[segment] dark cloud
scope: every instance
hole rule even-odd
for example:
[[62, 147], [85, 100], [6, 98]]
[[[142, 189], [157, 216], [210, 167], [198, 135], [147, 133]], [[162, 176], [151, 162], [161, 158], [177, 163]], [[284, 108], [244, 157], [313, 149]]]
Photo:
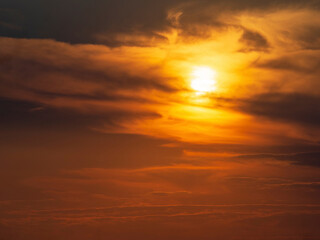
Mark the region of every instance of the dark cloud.
[[[36, 0], [28, 3], [22, 0], [6, 1], [2, 1], [3, 6], [11, 11], [15, 11], [24, 17], [24, 21], [21, 27], [24, 34], [19, 35], [30, 38], [52, 38], [61, 41], [73, 43], [91, 43], [96, 42], [95, 35], [101, 33], [130, 32], [139, 29], [150, 33], [154, 30], [158, 29], [162, 29], [166, 21], [166, 10], [176, 3], [182, 1], [159, 1], [153, 2], [142, 0], [138, 0], [132, 1], [128, 0], [122, 1], [112, 0], [102, 1], [104, 0], [88, 1], [84, 0], [78, 1], [74, 0], [62, 1], [63, 0], [53, 1], [49, 0], [43, 1]], [[17, 36], [12, 34], [4, 29], [1, 33], [2, 36]]]
[[296, 164], [301, 165], [305, 165], [309, 166], [320, 167], [320, 152], [312, 152], [308, 153], [299, 153], [291, 155], [283, 156], [278, 159], [283, 160], [287, 160], [291, 161]]
[[320, 64], [320, 60], [319, 56], [315, 53], [313, 54], [294, 55], [288, 56], [284, 56], [273, 59], [261, 61], [258, 61], [255, 65], [260, 68], [263, 68], [282, 71], [290, 71], [299, 73], [310, 74], [317, 74], [319, 70]]
[[[124, 58], [125, 54], [118, 56], [109, 48], [104, 47], [71, 45], [48, 40], [32, 40], [1, 38], [2, 44], [7, 46], [0, 51], [0, 64], [1, 77], [0, 82], [2, 86], [0, 94], [8, 99], [18, 99], [22, 102], [16, 101], [2, 100], [5, 117], [1, 119], [10, 125], [25, 118], [25, 123], [41, 126], [50, 126], [73, 127], [85, 126], [96, 127], [100, 126], [118, 128], [124, 122], [140, 119], [148, 119], [162, 117], [156, 111], [144, 110], [140, 105], [147, 104], [160, 104], [149, 97], [138, 92], [146, 89], [164, 92], [172, 92], [176, 90], [167, 84], [163, 77], [148, 72], [157, 71], [156, 66], [152, 67], [141, 65], [133, 60]], [[19, 112], [20, 105], [27, 104], [30, 109], [42, 108], [41, 111]], [[10, 115], [6, 110], [17, 109], [16, 113]], [[98, 54], [103, 54], [103, 59], [96, 59]], [[131, 67], [138, 72], [129, 73]], [[114, 63], [121, 58], [119, 65]], [[124, 93], [120, 91], [131, 91], [131, 93]], [[132, 62], [132, 66], [125, 61]], [[22, 44], [19, 48], [16, 44]]]
[[263, 154], [243, 155], [238, 156], [235, 158], [248, 159], [273, 159], [287, 161], [292, 162], [293, 164], [309, 166], [316, 167], [320, 167], [320, 152], [303, 152], [301, 153], [281, 154]]
[[302, 48], [312, 50], [319, 50], [320, 48], [320, 26], [316, 24], [312, 25], [308, 25], [301, 29], [298, 29], [297, 33], [293, 37], [297, 39], [300, 44]]
[[120, 128], [122, 122], [132, 121], [133, 119], [156, 118], [162, 117], [158, 114], [153, 112], [141, 112], [137, 111], [133, 112], [123, 111], [94, 111], [84, 112], [75, 110], [68, 108], [55, 108], [43, 104], [31, 102], [6, 99], [0, 99], [0, 110], [1, 116], [0, 122], [2, 126], [6, 126], [19, 127], [19, 125], [41, 128], [64, 129], [77, 129], [95, 127], [103, 126], [106, 127], [111, 127], [114, 129]]
[[[163, 145], [168, 141], [149, 138], [148, 137], [131, 134], [102, 133], [74, 127], [48, 127], [23, 125], [23, 122], [20, 126], [14, 127], [2, 124], [1, 130], [0, 147], [1, 169], [2, 191], [1, 200], [9, 199], [13, 196], [23, 197], [23, 193], [29, 190], [23, 191], [22, 180], [29, 177], [37, 177], [41, 176], [46, 177], [57, 175], [60, 171], [68, 169], [95, 168], [111, 168], [130, 169], [140, 167], [149, 167], [167, 164], [180, 163], [181, 149], [177, 148], [167, 148]], [[60, 179], [70, 182], [71, 189], [74, 181], [80, 178], [80, 174], [70, 176]], [[109, 190], [104, 190], [97, 175], [97, 182], [92, 184], [102, 188], [97, 193], [101, 192], [105, 193]], [[110, 179], [112, 171], [104, 171], [106, 179]], [[110, 185], [114, 189], [118, 189], [110, 183]], [[94, 182], [89, 179], [87, 183]], [[8, 181], [13, 183], [5, 185]], [[120, 175], [118, 180], [122, 181]], [[16, 194], [13, 193], [16, 188]]]
[[[2, 0], [2, 6], [5, 11], [0, 22], [2, 22], [0, 34], [2, 36], [32, 38], [50, 38], [71, 43], [96, 43], [102, 41], [96, 38], [97, 34], [131, 33], [139, 31], [150, 36], [154, 36], [154, 32], [166, 29], [169, 25], [167, 19], [167, 13], [169, 9], [179, 8], [186, 12], [186, 16], [184, 21], [195, 23], [212, 25], [222, 13], [248, 10], [263, 10], [273, 8], [280, 8], [288, 5], [288, 1], [262, 1], [244, 0], [238, 1], [230, 0], [222, 2], [220, 1], [210, 1], [202, 0], [197, 2], [181, 0], [150, 1], [142, 0], [126, 0], [122, 1], [114, 0], [109, 0], [105, 1], [101, 0], [92, 1], [60, 0], [56, 1], [48, 0], [43, 1], [37, 0], [31, 2], [27, 2], [23, 0]], [[319, 1], [306, 1], [296, 0], [290, 2], [290, 6], [294, 7], [309, 6], [319, 6]], [[118, 44], [117, 41], [110, 41], [103, 40], [104, 43], [111, 45]], [[200, 14], [206, 9], [209, 14]]]
[[0, 8], [0, 35], [3, 36], [20, 37], [24, 37], [25, 33], [22, 28], [23, 28], [23, 22], [24, 18], [23, 17], [19, 12], [18, 10], [12, 9]]
[[62, 93], [54, 92], [24, 88], [26, 90], [28, 90], [34, 94], [37, 95], [41, 96], [42, 98], [53, 99], [61, 98], [77, 100], [87, 100], [108, 101], [117, 102], [126, 101], [134, 102], [147, 103], [156, 103], [156, 102], [142, 97], [134, 96], [120, 96], [115, 94], [96, 91], [88, 94], [82, 93]]
[[[70, 45], [48, 40], [28, 40], [22, 40], [3, 38], [0, 40], [5, 47], [0, 54], [0, 60], [1, 64], [0, 68], [2, 80], [6, 84], [12, 84], [16, 87], [25, 87], [37, 89], [39, 87], [51, 88], [50, 83], [58, 87], [57, 80], [64, 84], [66, 79], [79, 82], [79, 84], [87, 82], [99, 84], [100, 91], [112, 91], [118, 88], [125, 89], [142, 88], [153, 89], [157, 89], [161, 91], [175, 91], [171, 87], [166, 84], [163, 79], [155, 79], [148, 76], [140, 76], [129, 74], [125, 71], [121, 70], [121, 66], [115, 68], [112, 58], [114, 57], [112, 51], [108, 48], [92, 49], [91, 51], [86, 49], [81, 49], [81, 46], [74, 45]], [[91, 60], [92, 56], [100, 50], [100, 54], [104, 52], [107, 56], [105, 61]], [[94, 63], [104, 64], [104, 68], [98, 67]]]
[[246, 29], [244, 29], [244, 31], [240, 39], [240, 42], [244, 43], [245, 47], [240, 50], [245, 52], [249, 51], [267, 51], [270, 47], [270, 46], [267, 40], [264, 36], [257, 32]]
[[304, 126], [320, 127], [320, 97], [316, 95], [310, 95], [299, 93], [268, 93], [266, 94], [256, 95], [250, 99], [241, 101], [238, 102], [236, 108], [241, 111], [245, 112], [249, 114], [273, 120], [300, 124]]
[[[166, 141], [158, 140], [154, 140], [141, 136], [126, 134], [112, 134], [102, 133], [92, 130], [99, 128], [113, 132], [123, 128], [120, 124], [137, 120], [158, 118], [160, 116], [155, 113], [149, 112], [88, 112], [84, 113], [70, 109], [56, 108], [37, 103], [4, 99], [0, 99], [0, 129], [2, 133], [0, 139], [0, 152], [2, 177], [19, 178], [27, 174], [44, 174], [50, 172], [54, 172], [62, 168], [94, 167], [103, 166], [123, 167], [134, 166], [148, 166], [157, 163], [161, 163], [165, 162], [173, 156], [178, 156], [180, 151], [175, 148], [168, 149], [160, 146]], [[122, 144], [126, 145], [126, 151], [122, 151]], [[8, 176], [7, 172], [8, 168], [12, 171]], [[157, 153], [155, 157], [153, 153]]]

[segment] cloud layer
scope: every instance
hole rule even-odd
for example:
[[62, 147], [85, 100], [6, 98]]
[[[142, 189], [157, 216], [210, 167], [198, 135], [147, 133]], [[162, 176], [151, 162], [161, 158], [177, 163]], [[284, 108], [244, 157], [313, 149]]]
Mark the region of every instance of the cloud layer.
[[[233, 240], [318, 239], [320, 235], [318, 228], [319, 217], [320, 115], [319, 53], [320, 5], [319, 1], [214, 1], [145, 1], [141, 0], [109, 1], [34, 1], [30, 3], [21, 0], [5, 1], [0, 10], [0, 177], [0, 239], [30, 240], [35, 239], [110, 239], [125, 240], [148, 239], [212, 239]], [[216, 90], [206, 93], [196, 91], [191, 87], [192, 69], [200, 66], [211, 67], [216, 73]]]

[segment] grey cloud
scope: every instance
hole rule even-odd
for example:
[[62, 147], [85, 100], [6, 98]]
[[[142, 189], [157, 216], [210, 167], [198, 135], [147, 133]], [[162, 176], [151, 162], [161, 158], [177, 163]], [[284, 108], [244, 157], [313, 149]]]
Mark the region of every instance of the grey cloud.
[[[157, 31], [166, 29], [169, 25], [167, 18], [167, 10], [180, 7], [187, 13], [181, 18], [182, 22], [187, 22], [212, 25], [217, 21], [219, 15], [228, 12], [234, 12], [246, 10], [261, 10], [284, 7], [288, 7], [288, 1], [281, 0], [263, 1], [243, 0], [239, 1], [231, 0], [221, 2], [215, 0], [211, 1], [205, 0], [198, 1], [176, 0], [155, 1], [137, 0], [127, 0], [123, 1], [113, 0], [80, 1], [72, 0], [60, 0], [56, 1], [46, 0], [42, 1], [36, 0], [29, 2], [22, 0], [2, 0], [2, 7], [10, 11], [10, 16], [4, 16], [2, 22], [4, 21], [8, 24], [17, 26], [22, 29], [13, 31], [5, 27], [0, 28], [0, 36], [32, 38], [50, 38], [65, 42], [76, 43], [96, 43], [100, 41], [96, 38], [97, 34], [111, 35], [115, 33], [132, 33], [139, 31], [147, 35], [151, 36]], [[291, 0], [290, 7], [299, 7], [303, 6], [318, 7], [320, 6], [319, 0], [311, 1]], [[108, 40], [103, 43], [111, 45], [118, 44], [117, 41]], [[207, 15], [198, 13], [207, 10]], [[193, 3], [189, 9], [190, 3]]]
[[[24, 21], [21, 25], [22, 31], [20, 37], [37, 38], [52, 38], [61, 41], [73, 43], [92, 43], [96, 42], [95, 35], [99, 33], [105, 33], [130, 32], [139, 29], [150, 33], [154, 30], [163, 28], [166, 22], [166, 10], [178, 2], [178, 0], [154, 1], [137, 0], [133, 1], [129, 0], [121, 1], [114, 0], [80, 1], [73, 0], [61, 1], [63, 0], [54, 1], [48, 0], [44, 1], [36, 0], [31, 2], [27, 2], [23, 0], [13, 0], [15, 1], [3, 0], [3, 6], [7, 9], [17, 12], [24, 17]], [[19, 36], [4, 30], [0, 34], [3, 36], [11, 36], [15, 37]]]
[[319, 50], [320, 48], [320, 26], [315, 24], [313, 25], [304, 27], [303, 29], [299, 29], [295, 35], [294, 37], [297, 39], [300, 44], [302, 48], [306, 49], [315, 50]]
[[305, 74], [312, 73], [318, 73], [320, 65], [320, 59], [316, 52], [312, 53], [314, 54], [305, 54], [299, 55], [284, 56], [272, 59], [262, 61], [258, 61], [255, 65], [256, 67], [282, 71], [284, 70], [287, 71], [291, 71], [299, 73], [300, 72]]
[[243, 49], [240, 50], [245, 52], [249, 51], [267, 51], [270, 47], [270, 46], [267, 40], [264, 36], [257, 32], [246, 29], [244, 29], [244, 31], [239, 41], [245, 45]]
[[314, 127], [320, 127], [320, 97], [316, 95], [310, 95], [299, 93], [268, 93], [255, 96], [250, 99], [241, 101], [241, 100], [236, 104], [238, 104], [235, 108], [241, 111], [257, 116], [279, 121], [294, 123], [300, 124], [307, 127], [309, 126]]
[[[20, 40], [16, 39], [2, 38], [1, 40], [6, 47], [0, 53], [0, 60], [1, 64], [0, 68], [2, 77], [1, 81], [7, 84], [14, 83], [15, 86], [34, 88], [41, 87], [51, 88], [44, 85], [52, 84], [56, 81], [66, 81], [61, 79], [69, 78], [80, 83], [87, 82], [92, 82], [99, 83], [99, 88], [110, 91], [118, 88], [125, 89], [139, 88], [156, 89], [163, 91], [175, 91], [162, 80], [158, 79], [151, 79], [147, 76], [141, 77], [131, 75], [114, 67], [107, 58], [104, 63], [104, 68], [95, 67], [93, 63], [89, 60], [93, 53], [88, 53], [80, 47], [72, 45], [68, 45], [53, 41], [47, 40], [32, 42], [32, 40]], [[37, 47], [41, 50], [36, 53], [32, 54], [32, 50]], [[111, 50], [110, 49], [99, 49], [111, 55], [113, 54], [107, 51]], [[74, 50], [80, 50], [76, 54]], [[60, 53], [57, 49], [61, 49]]]
[[22, 37], [26, 34], [23, 30], [23, 23], [24, 19], [22, 15], [18, 12], [20, 11], [14, 9], [0, 8], [0, 36]]
[[236, 157], [236, 158], [245, 159], [265, 159], [269, 158], [284, 161], [288, 161], [294, 163], [292, 164], [301, 165], [317, 167], [320, 167], [320, 152], [303, 152], [301, 153], [281, 154], [267, 154], [269, 153], [263, 154], [242, 155]]
[[[115, 67], [112, 60], [114, 56], [110, 48], [98, 46], [87, 46], [83, 49], [82, 46], [65, 44], [50, 40], [33, 40], [2, 38], [0, 42], [6, 47], [0, 50], [0, 82], [2, 86], [0, 93], [2, 97], [17, 99], [28, 102], [34, 102], [35, 107], [44, 107], [45, 111], [33, 112], [33, 119], [40, 120], [40, 125], [63, 121], [66, 126], [75, 120], [75, 126], [98, 123], [116, 127], [124, 121], [143, 118], [156, 118], [161, 117], [158, 113], [139, 109], [138, 105], [157, 102], [141, 94], [123, 94], [118, 92], [145, 89], [172, 92], [176, 90], [169, 86], [162, 77], [148, 76], [145, 69], [140, 75], [131, 75], [125, 68], [128, 64], [122, 63]], [[96, 54], [106, 53], [105, 59], [95, 60]], [[125, 107], [127, 103], [136, 104], [137, 109]], [[82, 111], [76, 112], [77, 104], [81, 104]], [[58, 107], [54, 103], [63, 100], [63, 104]], [[16, 44], [22, 44], [18, 48]], [[49, 121], [53, 118], [57, 121]], [[110, 103], [115, 104], [110, 107]]]
[[77, 129], [95, 127], [103, 126], [106, 127], [111, 127], [114, 129], [120, 128], [121, 123], [137, 119], [158, 118], [162, 116], [154, 112], [142, 111], [129, 112], [131, 111], [117, 111], [113, 110], [105, 111], [91, 111], [83, 112], [66, 108], [55, 108], [44, 104], [32, 102], [15, 100], [0, 98], [1, 116], [0, 122], [3, 126], [10, 127], [16, 127], [22, 124], [26, 127], [30, 127], [58, 129]]

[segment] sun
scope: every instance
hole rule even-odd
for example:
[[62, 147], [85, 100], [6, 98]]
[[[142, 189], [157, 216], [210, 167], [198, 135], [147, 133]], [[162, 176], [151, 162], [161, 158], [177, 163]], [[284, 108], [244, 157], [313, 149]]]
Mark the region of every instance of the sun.
[[216, 70], [215, 72], [212, 68], [205, 66], [201, 66], [199, 67], [194, 67], [194, 68], [191, 74], [191, 88], [196, 91], [200, 93], [205, 93], [212, 92], [216, 90], [216, 78], [215, 80], [216, 74]]

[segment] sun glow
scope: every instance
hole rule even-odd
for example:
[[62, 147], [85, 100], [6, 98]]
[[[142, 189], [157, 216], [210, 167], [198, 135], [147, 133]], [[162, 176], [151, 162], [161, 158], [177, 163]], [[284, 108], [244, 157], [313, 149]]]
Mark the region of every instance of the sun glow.
[[192, 76], [191, 81], [191, 88], [196, 91], [202, 93], [211, 92], [215, 91], [216, 88], [215, 83], [216, 85], [216, 81], [215, 79], [216, 73], [212, 68], [204, 66], [200, 67], [195, 67], [191, 75]]

